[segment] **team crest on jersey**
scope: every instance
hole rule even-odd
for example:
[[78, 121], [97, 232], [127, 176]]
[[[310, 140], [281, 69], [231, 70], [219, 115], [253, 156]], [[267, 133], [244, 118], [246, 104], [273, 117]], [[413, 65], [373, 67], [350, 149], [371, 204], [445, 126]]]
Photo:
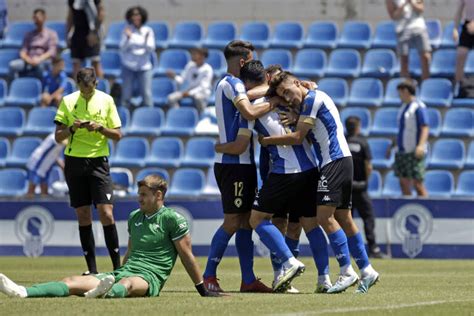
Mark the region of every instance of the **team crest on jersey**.
[[430, 211], [424, 206], [419, 204], [411, 203], [403, 206], [396, 211], [393, 217], [394, 230], [397, 236], [402, 241], [402, 251], [410, 258], [414, 258], [422, 252], [423, 248], [423, 243], [430, 237], [433, 226], [433, 219]]
[[26, 256], [31, 257], [37, 257], [43, 254], [44, 249], [44, 245], [51, 237], [54, 231], [54, 219], [50, 212], [46, 208], [37, 205], [33, 205], [22, 210], [15, 218], [15, 232], [18, 238], [23, 243], [23, 251]]

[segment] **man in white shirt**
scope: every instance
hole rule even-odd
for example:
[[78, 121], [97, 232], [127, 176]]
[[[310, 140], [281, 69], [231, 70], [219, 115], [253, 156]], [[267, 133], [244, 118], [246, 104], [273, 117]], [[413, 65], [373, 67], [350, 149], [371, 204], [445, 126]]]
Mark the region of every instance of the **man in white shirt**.
[[178, 107], [181, 99], [188, 97], [192, 98], [196, 107], [199, 111], [203, 111], [206, 108], [208, 99], [211, 94], [211, 88], [213, 76], [213, 68], [205, 61], [208, 56], [208, 50], [205, 48], [197, 48], [191, 50], [191, 60], [185, 67], [181, 75], [176, 75], [172, 70], [168, 70], [167, 73], [168, 77], [176, 81], [180, 88], [179, 91], [172, 93], [168, 96], [168, 104], [172, 107]]

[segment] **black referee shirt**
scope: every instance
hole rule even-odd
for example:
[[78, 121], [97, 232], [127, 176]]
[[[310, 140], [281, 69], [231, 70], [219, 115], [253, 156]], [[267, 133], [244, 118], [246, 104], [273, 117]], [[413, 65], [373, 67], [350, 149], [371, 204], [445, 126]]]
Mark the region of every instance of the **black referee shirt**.
[[370, 161], [372, 157], [369, 146], [367, 142], [364, 137], [358, 136], [352, 136], [347, 138], [347, 140], [353, 159], [354, 173], [353, 182], [354, 180], [353, 187], [356, 188], [361, 187], [366, 189], [367, 183], [367, 176], [365, 166], [365, 161], [368, 160]]

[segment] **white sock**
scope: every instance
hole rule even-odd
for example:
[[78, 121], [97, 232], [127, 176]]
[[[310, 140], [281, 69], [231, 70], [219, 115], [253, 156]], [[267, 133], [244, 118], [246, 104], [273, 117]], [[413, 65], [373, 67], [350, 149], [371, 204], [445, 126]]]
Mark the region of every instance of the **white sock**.
[[287, 269], [292, 267], [293, 266], [300, 263], [299, 262], [294, 256], [293, 256], [288, 259], [288, 260], [283, 263], [283, 268]]
[[361, 270], [361, 276], [363, 277], [374, 274], [375, 272], [376, 274], [376, 272], [370, 263], [369, 265], [362, 269]]
[[340, 273], [341, 275], [350, 274], [355, 274], [355, 272], [351, 264], [347, 264], [349, 265], [342, 266], [340, 269]]
[[328, 274], [324, 274], [326, 275], [318, 275], [318, 284], [322, 284], [329, 283], [329, 284], [331, 283], [330, 278]]

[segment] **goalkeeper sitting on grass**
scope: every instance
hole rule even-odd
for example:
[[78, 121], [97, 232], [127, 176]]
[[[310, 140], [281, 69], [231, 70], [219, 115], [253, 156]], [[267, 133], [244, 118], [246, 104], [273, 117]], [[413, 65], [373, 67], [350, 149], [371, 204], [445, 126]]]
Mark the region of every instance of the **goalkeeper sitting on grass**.
[[93, 275], [68, 277], [59, 282], [53, 282], [38, 284], [28, 287], [21, 286], [16, 284], [4, 275], [0, 273], [0, 291], [9, 296], [22, 298], [31, 297], [63, 297], [71, 295], [83, 295], [89, 298], [118, 298], [129, 297], [158, 296], [166, 281], [170, 275], [178, 255], [201, 296], [219, 296], [219, 294], [208, 292], [203, 283], [202, 274], [191, 249], [191, 240], [187, 223], [184, 217], [173, 210], [163, 205], [168, 184], [161, 178], [155, 175], [150, 175], [138, 182], [138, 199], [140, 208], [131, 213], [128, 221], [129, 241], [123, 264], [120, 268], [112, 272]]

